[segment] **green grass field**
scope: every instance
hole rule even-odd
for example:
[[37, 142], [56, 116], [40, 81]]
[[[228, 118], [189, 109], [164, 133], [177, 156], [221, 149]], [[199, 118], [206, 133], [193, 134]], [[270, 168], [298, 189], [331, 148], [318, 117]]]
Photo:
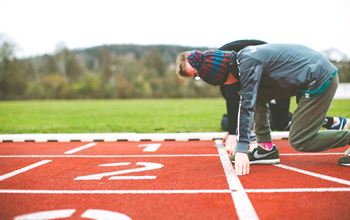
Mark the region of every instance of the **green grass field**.
[[[56, 100], [40, 101], [0, 101], [0, 133], [4, 134], [23, 133], [80, 133], [133, 132], [143, 133], [156, 132], [216, 132], [221, 131], [220, 122], [222, 114], [226, 111], [224, 99], [220, 98], [215, 99], [151, 99], [111, 100], [66, 100], [60, 101]], [[328, 115], [336, 116], [339, 115], [350, 117], [350, 100], [334, 100]], [[291, 109], [295, 109], [295, 102], [293, 99]]]

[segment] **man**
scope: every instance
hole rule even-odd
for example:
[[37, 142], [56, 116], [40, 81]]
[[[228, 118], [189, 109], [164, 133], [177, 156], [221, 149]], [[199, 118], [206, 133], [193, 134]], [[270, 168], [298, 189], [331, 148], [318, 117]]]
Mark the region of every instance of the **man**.
[[[289, 97], [279, 99], [274, 99], [269, 102], [270, 109], [269, 116], [271, 130], [276, 131], [289, 131], [292, 117], [292, 113], [289, 111], [291, 98]], [[224, 114], [221, 121], [222, 128], [230, 134], [236, 134], [233, 130], [237, 126], [231, 126], [236, 124], [236, 119], [237, 115], [233, 114], [238, 106], [234, 101], [237, 101], [237, 98], [233, 97], [227, 97], [226, 93], [227, 94], [231, 94], [227, 90], [235, 89], [236, 84], [225, 84], [220, 86], [220, 91], [226, 102], [227, 114]], [[347, 130], [350, 126], [350, 119], [345, 118], [340, 116], [336, 117], [327, 116], [324, 121], [322, 125], [323, 128], [334, 130]], [[248, 46], [252, 46], [266, 44], [266, 42], [259, 40], [238, 40], [226, 44], [217, 49], [219, 50], [239, 52], [242, 49]], [[297, 97], [297, 101], [298, 101], [300, 97]]]
[[[255, 46], [250, 46], [243, 49], [238, 53], [218, 50], [200, 51], [194, 51], [188, 55], [187, 59], [191, 66], [196, 69], [198, 76], [208, 84], [216, 85], [240, 83], [240, 102], [237, 141], [234, 145], [236, 175], [242, 175], [249, 174], [250, 169], [248, 155], [248, 144], [254, 116], [255, 116], [255, 130], [258, 142], [265, 144], [267, 150], [273, 150], [270, 131], [270, 126], [268, 122], [268, 104], [269, 100], [301, 95], [297, 108], [294, 113], [290, 128], [289, 139], [290, 144], [297, 150], [306, 152], [321, 151], [350, 144], [350, 131], [319, 131], [325, 118], [339, 82], [337, 70], [325, 56], [311, 49], [301, 45], [270, 44]], [[339, 165], [350, 165], [350, 154], [348, 150], [347, 155], [339, 159]]]
[[[237, 120], [239, 104], [240, 96], [239, 98], [238, 92], [240, 88], [238, 83], [233, 83], [229, 81], [220, 85], [220, 90], [223, 97], [225, 98], [227, 111], [225, 131], [227, 131], [223, 139], [225, 145], [225, 149], [231, 154], [235, 153], [234, 152], [234, 147], [236, 143], [237, 125]], [[249, 159], [251, 164], [275, 164], [280, 162], [278, 150], [276, 146], [272, 146], [274, 147], [272, 155], [270, 150], [268, 153], [264, 148], [264, 144], [262, 143], [255, 144], [255, 138], [251, 136], [250, 139], [256, 148], [252, 149], [252, 152]], [[180, 54], [177, 58], [177, 74], [181, 77], [194, 78], [197, 74], [196, 70], [191, 67], [187, 61], [187, 52], [185, 52]], [[266, 42], [258, 40], [238, 40], [226, 44], [219, 48], [219, 50], [233, 51], [237, 52], [244, 48], [248, 46], [266, 44]], [[259, 157], [255, 157], [255, 151], [260, 153]], [[265, 155], [267, 156], [260, 156]]]
[[[232, 91], [239, 91], [239, 84], [232, 84], [226, 83], [219, 86], [222, 95], [225, 99], [226, 103], [227, 114], [224, 114], [221, 121], [222, 128], [227, 132], [224, 136], [223, 140], [227, 150], [231, 153], [233, 153], [232, 149], [236, 139], [237, 120], [239, 97], [237, 93]], [[285, 131], [289, 129], [292, 115], [289, 111], [290, 101], [290, 97], [271, 100], [269, 104], [270, 109], [270, 113], [269, 115], [271, 130]], [[253, 153], [249, 154], [249, 159], [251, 164], [271, 164], [280, 163], [277, 146], [274, 150], [274, 153], [266, 152], [266, 146], [262, 143], [252, 144], [258, 148], [252, 149]], [[266, 44], [266, 42], [259, 40], [238, 40], [226, 44], [220, 47], [219, 50], [233, 51], [237, 52], [246, 47], [250, 46]], [[329, 129], [340, 130], [344, 130], [349, 127], [350, 121], [343, 117], [326, 117], [322, 127]], [[187, 62], [187, 53], [185, 52], [179, 55], [177, 59], [177, 74], [182, 77], [193, 78], [196, 76], [196, 72], [190, 67], [190, 72], [185, 72], [185, 65], [190, 66]], [[250, 139], [254, 142], [255, 141], [255, 137], [251, 135]], [[259, 155], [259, 157], [255, 157], [255, 150]], [[267, 156], [260, 156], [265, 155]]]

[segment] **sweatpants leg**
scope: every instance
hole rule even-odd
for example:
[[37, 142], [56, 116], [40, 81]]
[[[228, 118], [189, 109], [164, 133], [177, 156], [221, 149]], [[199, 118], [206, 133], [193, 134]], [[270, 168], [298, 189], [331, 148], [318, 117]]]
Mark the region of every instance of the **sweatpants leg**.
[[289, 137], [290, 144], [298, 151], [313, 152], [323, 151], [330, 148], [333, 148], [347, 145], [350, 141], [350, 131], [343, 131], [325, 130], [319, 131], [322, 125], [339, 83], [338, 74], [333, 79], [325, 93], [315, 97], [309, 98], [301, 97], [297, 107], [293, 115]]
[[256, 107], [256, 111], [254, 115], [254, 129], [256, 134], [257, 142], [269, 142], [272, 140], [271, 136], [271, 132], [269, 118], [269, 110], [268, 99], [264, 97], [260, 96], [257, 98]]
[[275, 99], [275, 103], [273, 103], [269, 102], [270, 112], [271, 117], [270, 118], [270, 122], [271, 130], [284, 131], [285, 131], [288, 126], [289, 122], [289, 117], [290, 101], [291, 99], [292, 98], [289, 97], [285, 98]]

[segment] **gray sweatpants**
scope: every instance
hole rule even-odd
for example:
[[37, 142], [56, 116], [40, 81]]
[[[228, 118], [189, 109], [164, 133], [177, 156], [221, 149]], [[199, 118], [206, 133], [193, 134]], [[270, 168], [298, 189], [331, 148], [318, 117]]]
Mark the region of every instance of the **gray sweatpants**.
[[[328, 88], [323, 94], [309, 98], [301, 97], [297, 107], [293, 114], [289, 136], [289, 141], [292, 147], [299, 151], [310, 152], [314, 152], [323, 151], [332, 148], [344, 146], [350, 143], [350, 131], [322, 130], [320, 131], [328, 110], [330, 106], [339, 83], [338, 75], [335, 75]], [[255, 117], [255, 130], [258, 142], [262, 142], [271, 141], [270, 129], [269, 122], [267, 117], [268, 107], [266, 99], [259, 97], [257, 103]]]

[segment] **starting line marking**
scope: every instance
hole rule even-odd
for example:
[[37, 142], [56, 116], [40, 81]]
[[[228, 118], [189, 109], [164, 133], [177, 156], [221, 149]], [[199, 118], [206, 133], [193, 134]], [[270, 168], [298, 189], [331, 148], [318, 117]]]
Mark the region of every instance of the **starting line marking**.
[[[225, 194], [234, 192], [237, 190], [221, 189], [213, 189], [191, 190], [32, 190], [10, 189], [0, 189], [0, 194]], [[316, 192], [350, 192], [350, 187], [337, 187], [335, 188], [294, 188], [256, 189], [243, 189], [247, 193], [293, 193]]]
[[0, 177], [0, 181], [2, 181], [9, 178], [25, 172], [32, 169], [48, 163], [52, 161], [53, 160], [44, 160], [33, 164], [20, 169], [14, 171], [3, 175], [1, 176]]
[[273, 165], [284, 169], [285, 169], [297, 172], [311, 176], [334, 182], [350, 186], [350, 181], [338, 178], [325, 175], [312, 172], [308, 171], [293, 167], [281, 164], [277, 164]]
[[230, 193], [231, 191], [227, 189], [213, 189], [191, 190], [29, 190], [7, 189], [0, 189], [0, 193], [19, 194], [199, 194], [222, 193]]
[[229, 159], [228, 155], [223, 145], [221, 140], [216, 140], [215, 142], [220, 158], [227, 180], [231, 194], [238, 218], [239, 219], [252, 219], [256, 220], [259, 219], [256, 212], [243, 187], [232, 166], [232, 164]]
[[92, 147], [96, 145], [96, 143], [91, 143], [84, 145], [80, 147], [72, 149], [68, 151], [64, 152], [64, 154], [71, 154], [87, 149]]

